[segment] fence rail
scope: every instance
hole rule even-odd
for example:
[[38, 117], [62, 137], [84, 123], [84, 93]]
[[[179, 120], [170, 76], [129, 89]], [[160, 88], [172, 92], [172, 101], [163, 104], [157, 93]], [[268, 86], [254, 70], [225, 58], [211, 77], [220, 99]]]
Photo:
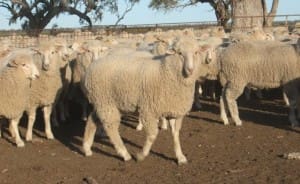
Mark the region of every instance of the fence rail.
[[[149, 31], [163, 31], [171, 29], [177, 29], [192, 28], [196, 32], [201, 32], [201, 30], [218, 26], [218, 21], [203, 21], [201, 22], [193, 22], [171, 23], [146, 24], [128, 25], [103, 25], [95, 26], [91, 29], [86, 27], [78, 28], [46, 29], [41, 32], [39, 38], [35, 38], [29, 37], [25, 31], [21, 30], [0, 30], [0, 40], [9, 38], [8, 39], [12, 41], [16, 47], [26, 47], [35, 46], [41, 39], [46, 40], [50, 40], [52, 36], [55, 36], [63, 38], [70, 43], [77, 39], [92, 39], [98, 36], [102, 37], [110, 35], [114, 35], [116, 37], [126, 37], [126, 34], [131, 33], [135, 35], [139, 33], [145, 33]], [[283, 26], [289, 28], [293, 28], [296, 23], [300, 23], [300, 14], [290, 14], [288, 15], [276, 15], [273, 24], [274, 27], [279, 26]], [[248, 18], [252, 19], [257, 18], [263, 16], [239, 16], [240, 19]], [[253, 26], [248, 27], [242, 27], [245, 28], [252, 28]], [[277, 20], [281, 18], [284, 18], [284, 20]]]

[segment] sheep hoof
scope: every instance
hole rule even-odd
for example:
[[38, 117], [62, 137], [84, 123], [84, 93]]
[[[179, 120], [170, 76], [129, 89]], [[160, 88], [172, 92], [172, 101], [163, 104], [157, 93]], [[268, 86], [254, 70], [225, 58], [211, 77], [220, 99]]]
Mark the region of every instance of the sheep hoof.
[[292, 128], [295, 128], [300, 125], [299, 124], [297, 121], [297, 123], [293, 123], [291, 124]]
[[136, 156], [137, 161], [143, 161], [145, 158], [144, 154], [142, 153], [137, 153]]
[[53, 134], [49, 134], [51, 135], [47, 135], [47, 139], [51, 140], [55, 139], [54, 138]]
[[32, 137], [26, 136], [26, 138], [25, 138], [27, 142], [32, 141]]
[[86, 122], [87, 121], [87, 117], [86, 116], [82, 116], [84, 117], [81, 117], [82, 121]]
[[240, 121], [241, 122], [236, 122], [235, 125], [238, 126], [242, 126], [242, 122]]
[[142, 124], [138, 124], [138, 126], [136, 128], [137, 131], [141, 131], [143, 129], [143, 125]]
[[25, 146], [24, 142], [22, 141], [20, 141], [16, 143], [17, 147], [19, 147], [20, 148]]
[[125, 160], [123, 161], [128, 161], [132, 159], [131, 155], [128, 154], [128, 155], [123, 158]]
[[162, 126], [161, 129], [164, 130], [168, 130], [168, 126], [166, 125], [164, 126]]
[[187, 160], [178, 160], [178, 163], [177, 161], [178, 165], [182, 165], [187, 164]]
[[223, 124], [226, 126], [230, 125], [229, 124], [229, 122], [227, 121], [223, 121]]
[[188, 163], [187, 159], [185, 158], [187, 157], [183, 157], [179, 159], [178, 160], [178, 165], [183, 165]]
[[92, 151], [90, 150], [84, 150], [84, 153], [86, 157], [92, 156]]

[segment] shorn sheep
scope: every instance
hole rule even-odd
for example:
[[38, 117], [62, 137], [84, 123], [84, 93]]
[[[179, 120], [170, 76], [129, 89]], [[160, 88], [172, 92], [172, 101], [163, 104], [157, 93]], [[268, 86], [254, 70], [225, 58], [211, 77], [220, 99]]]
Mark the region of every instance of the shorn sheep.
[[158, 121], [160, 117], [165, 117], [170, 120], [174, 144], [174, 148], [178, 163], [181, 164], [187, 163], [187, 159], [182, 152], [179, 137], [179, 132], [181, 128], [183, 118], [191, 108], [193, 102], [195, 82], [200, 76], [205, 76], [207, 62], [210, 61], [209, 57], [208, 50], [201, 50], [196, 41], [191, 38], [181, 38], [174, 43], [173, 47], [172, 54], [161, 57], [158, 61], [154, 61], [151, 57], [141, 54], [137, 51], [121, 55], [111, 54], [91, 64], [86, 73], [83, 83], [83, 89], [89, 101], [93, 106], [94, 110], [88, 119], [85, 130], [83, 142], [83, 150], [86, 156], [92, 155], [91, 148], [96, 130], [97, 126], [95, 122], [91, 116], [96, 116], [102, 124], [110, 140], [113, 144], [118, 154], [126, 161], [132, 158], [128, 152], [118, 132], [122, 112], [139, 112], [139, 118], [142, 122], [146, 133], [146, 140], [142, 152], [137, 154], [137, 160], [141, 161], [148, 155], [152, 145], [156, 138], [158, 133]]
[[236, 100], [242, 93], [246, 86], [258, 89], [269, 88], [275, 88], [283, 85], [283, 90], [286, 94], [290, 102], [289, 107], [290, 108], [289, 117], [292, 126], [297, 126], [298, 122], [296, 119], [295, 110], [297, 107], [297, 100], [299, 96], [298, 92], [300, 72], [300, 62], [298, 48], [297, 44], [287, 44], [278, 42], [258, 41], [254, 41], [252, 42], [242, 42], [230, 45], [228, 48], [223, 51], [218, 58], [220, 73], [219, 72], [220, 81], [223, 87], [222, 95], [220, 101], [221, 118], [225, 125], [229, 124], [226, 113], [227, 107], [233, 120], [236, 125], [242, 125], [242, 121], [240, 120]]
[[36, 79], [39, 75], [39, 71], [33, 61], [32, 52], [27, 49], [21, 50], [12, 51], [5, 59], [6, 66], [0, 69], [0, 84], [1, 88], [0, 93], [0, 104], [2, 104], [0, 107], [0, 117], [3, 117], [9, 120], [10, 126], [10, 130], [12, 134], [15, 138], [16, 145], [23, 148], [24, 144], [20, 137], [18, 128], [19, 120], [23, 114], [29, 99], [29, 92], [32, 79]]

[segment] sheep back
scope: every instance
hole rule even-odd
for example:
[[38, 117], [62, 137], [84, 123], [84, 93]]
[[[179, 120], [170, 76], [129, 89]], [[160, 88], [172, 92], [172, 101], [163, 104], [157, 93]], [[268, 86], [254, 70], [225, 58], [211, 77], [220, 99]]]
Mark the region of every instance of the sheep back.
[[19, 68], [12, 68], [7, 66], [3, 68], [2, 68], [0, 72], [0, 84], [1, 88], [0, 93], [0, 116], [3, 116], [8, 119], [14, 119], [21, 116], [29, 99], [29, 94], [30, 80], [26, 78], [26, 77], [23, 71]]
[[294, 46], [277, 42], [257, 41], [253, 42], [242, 42], [230, 45], [227, 49], [224, 49], [223, 53], [219, 56], [221, 69], [220, 74], [220, 80], [223, 86], [227, 81], [231, 81], [236, 84], [253, 86], [259, 88], [271, 88], [278, 87], [291, 80], [295, 79], [300, 76], [300, 68], [299, 57], [297, 54]]
[[180, 59], [175, 56], [170, 56], [163, 63], [159, 60], [154, 60], [149, 57], [137, 57], [130, 55], [123, 55], [119, 56], [113, 55], [108, 55], [108, 56], [97, 61], [91, 64], [87, 71], [84, 81], [84, 90], [90, 102], [99, 109], [103, 108], [116, 107], [122, 112], [127, 112], [138, 111], [141, 113], [151, 113], [155, 115], [157, 119], [162, 116], [169, 117], [167, 116], [174, 117], [181, 116], [187, 113], [192, 104], [194, 89], [194, 84], [180, 85], [178, 84], [179, 78], [178, 73], [182, 76], [182, 63]]

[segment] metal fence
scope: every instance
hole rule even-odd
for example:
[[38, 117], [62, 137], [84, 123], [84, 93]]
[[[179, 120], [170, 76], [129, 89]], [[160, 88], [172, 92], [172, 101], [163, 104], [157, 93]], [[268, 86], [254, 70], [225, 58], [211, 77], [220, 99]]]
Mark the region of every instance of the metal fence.
[[[12, 42], [15, 47], [30, 47], [34, 46], [41, 40], [50, 40], [54, 36], [62, 38], [71, 44], [74, 40], [81, 39], [87, 40], [89, 39], [93, 39], [96, 37], [100, 37], [113, 36], [116, 38], [128, 38], [130, 33], [131, 37], [132, 36], [145, 33], [150, 31], [155, 32], [170, 30], [190, 28], [194, 30], [195, 33], [200, 32], [206, 29], [212, 28], [218, 26], [218, 21], [205, 21], [201, 22], [194, 22], [172, 23], [147, 24], [129, 25], [108, 25], [94, 26], [93, 28], [81, 27], [83, 28], [51, 29], [47, 29], [43, 30], [38, 38], [31, 37], [27, 36], [26, 32], [21, 30], [6, 30], [0, 31], [0, 40], [8, 39]], [[274, 27], [278, 26], [282, 26], [290, 29], [291, 31], [297, 22], [300, 22], [300, 14], [291, 14], [289, 15], [278, 15], [274, 16], [275, 20], [273, 24]], [[253, 23], [255, 18], [260, 18], [263, 16], [242, 16], [236, 18], [243, 19], [251, 19]], [[231, 22], [229, 22], [227, 27], [230, 27]], [[250, 28], [256, 26], [254, 25], [250, 25]]]

